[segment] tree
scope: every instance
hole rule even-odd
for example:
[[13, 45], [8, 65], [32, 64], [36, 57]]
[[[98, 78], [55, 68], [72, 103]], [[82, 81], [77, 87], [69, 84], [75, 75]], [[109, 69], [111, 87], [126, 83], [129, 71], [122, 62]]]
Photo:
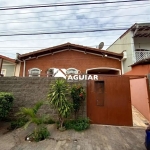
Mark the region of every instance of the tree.
[[57, 111], [58, 112], [58, 116], [60, 127], [60, 129], [64, 129], [63, 128], [64, 119], [68, 117], [71, 111], [72, 105], [70, 101], [69, 102], [68, 98], [70, 94], [69, 86], [65, 80], [63, 79], [58, 79], [55, 81], [56, 82], [52, 84], [50, 88], [50, 93], [49, 91], [48, 97], [50, 104], [54, 106], [54, 107]]

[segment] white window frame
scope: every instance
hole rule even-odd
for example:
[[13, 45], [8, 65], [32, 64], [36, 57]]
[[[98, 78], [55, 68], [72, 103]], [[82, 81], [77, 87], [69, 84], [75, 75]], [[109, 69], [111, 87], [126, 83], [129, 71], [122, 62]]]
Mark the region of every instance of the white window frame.
[[1, 69], [1, 75], [2, 73], [5, 77], [6, 75], [6, 69]]
[[[29, 74], [29, 77], [40, 77], [41, 71], [43, 71], [38, 68], [30, 68], [32, 69], [28, 70]], [[32, 75], [32, 73], [30, 73], [34, 70], [38, 70], [39, 72], [37, 76]]]
[[[80, 71], [75, 68], [69, 68], [66, 70], [66, 74], [78, 74], [79, 72]], [[68, 73], [69, 71], [72, 72], [70, 71], [75, 70], [71, 73]]]

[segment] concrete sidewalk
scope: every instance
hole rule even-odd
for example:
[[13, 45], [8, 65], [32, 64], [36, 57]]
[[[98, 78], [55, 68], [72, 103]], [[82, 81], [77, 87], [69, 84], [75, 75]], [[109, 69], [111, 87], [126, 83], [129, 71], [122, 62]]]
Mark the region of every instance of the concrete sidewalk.
[[133, 106], [132, 105], [132, 110], [133, 122], [133, 126], [146, 127], [148, 126], [145, 124], [150, 122], [137, 110], [134, 106]]
[[87, 130], [83, 132], [77, 132], [73, 130], [69, 130], [62, 132], [58, 131], [55, 126], [56, 125], [49, 125], [48, 127], [51, 134], [50, 138], [46, 140], [37, 143], [35, 142], [28, 142], [24, 140], [25, 136], [30, 133], [31, 129], [25, 130], [21, 128], [5, 134], [4, 135], [0, 134], [0, 150], [146, 150], [144, 145], [145, 133], [145, 128], [131, 127], [121, 127], [111, 126], [95, 125], [91, 125], [90, 129]]

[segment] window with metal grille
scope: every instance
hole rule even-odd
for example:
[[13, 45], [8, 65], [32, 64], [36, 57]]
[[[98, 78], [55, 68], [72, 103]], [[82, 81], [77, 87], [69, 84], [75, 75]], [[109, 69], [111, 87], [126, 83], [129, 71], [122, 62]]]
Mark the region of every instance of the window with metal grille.
[[74, 68], [68, 68], [66, 72], [66, 74], [78, 74], [78, 70]]
[[29, 70], [29, 77], [40, 77], [41, 71], [41, 70], [37, 68], [33, 68]]

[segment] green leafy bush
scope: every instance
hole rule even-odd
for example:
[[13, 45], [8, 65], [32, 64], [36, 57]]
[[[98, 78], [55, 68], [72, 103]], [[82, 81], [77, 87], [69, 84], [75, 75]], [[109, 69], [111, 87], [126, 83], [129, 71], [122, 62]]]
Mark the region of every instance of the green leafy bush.
[[82, 103], [85, 99], [86, 93], [85, 95], [85, 91], [83, 87], [83, 85], [82, 87], [79, 83], [79, 85], [74, 85], [71, 90], [71, 96], [73, 100], [73, 107], [74, 111], [75, 119], [77, 119], [80, 108]]
[[79, 131], [85, 130], [89, 128], [90, 124], [90, 120], [87, 118], [83, 118], [85, 119], [79, 119], [75, 122], [74, 126], [74, 130]]
[[14, 129], [20, 128], [21, 127], [25, 125], [28, 121], [28, 119], [24, 118], [19, 118], [16, 120], [11, 122], [10, 128], [13, 130]]
[[73, 120], [69, 120], [65, 121], [64, 125], [66, 129], [73, 129], [77, 131], [80, 131], [88, 129], [90, 125], [90, 120], [87, 118], [79, 118], [81, 119]]
[[7, 117], [8, 114], [12, 106], [14, 98], [12, 94], [10, 93], [0, 92], [0, 120], [6, 117]]
[[64, 125], [66, 129], [74, 129], [74, 125], [76, 121], [74, 120], [69, 120], [65, 121]]
[[50, 136], [50, 134], [47, 128], [43, 126], [41, 127], [40, 127], [34, 130], [33, 135], [32, 134], [33, 139], [37, 142], [45, 139], [49, 136]]

